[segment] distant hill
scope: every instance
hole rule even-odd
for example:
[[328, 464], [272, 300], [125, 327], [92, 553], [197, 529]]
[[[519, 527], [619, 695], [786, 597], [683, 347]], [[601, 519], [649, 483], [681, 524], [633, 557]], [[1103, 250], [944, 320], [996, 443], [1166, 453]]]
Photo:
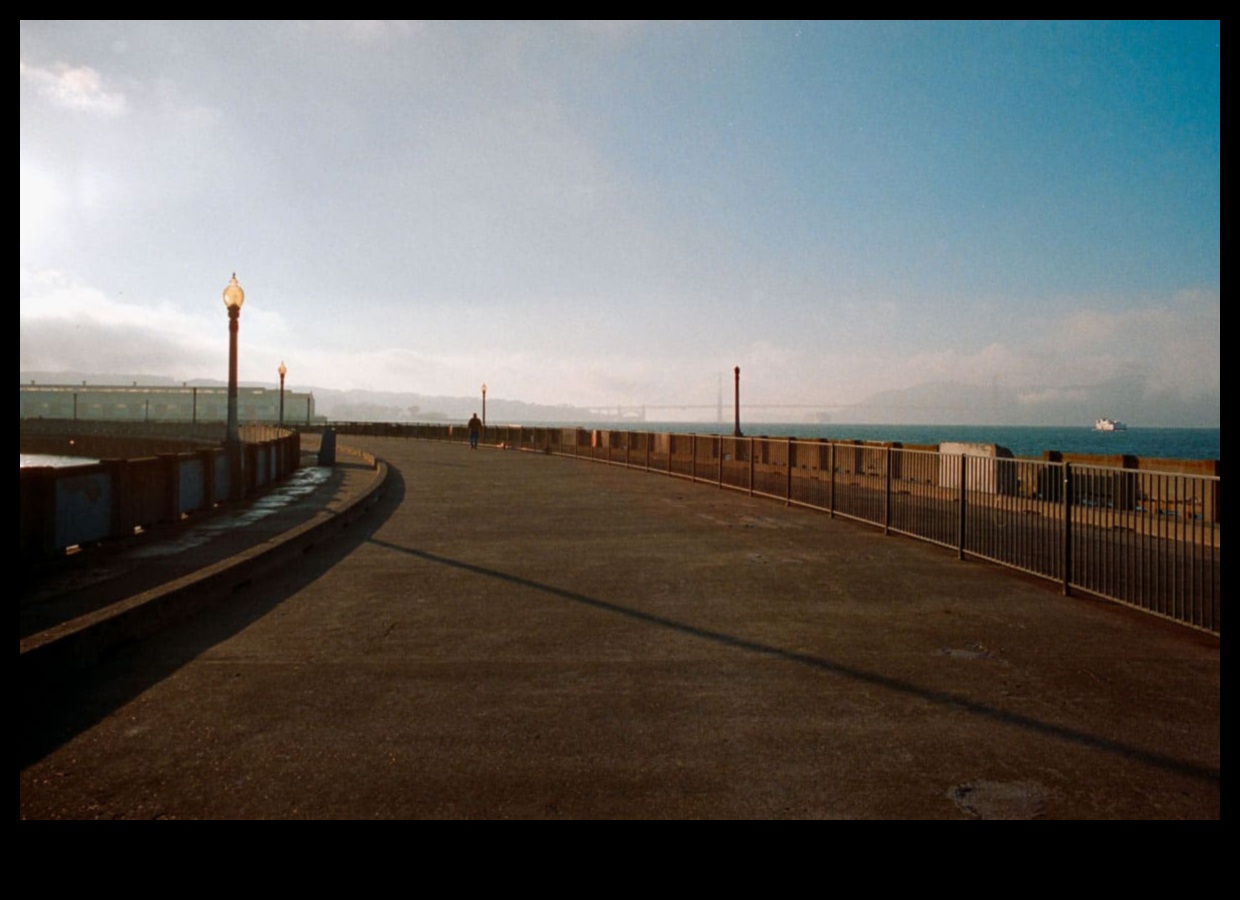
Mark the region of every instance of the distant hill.
[[1140, 427], [1219, 427], [1221, 398], [1217, 392], [1185, 397], [1170, 391], [1158, 392], [1139, 380], [1117, 379], [1099, 384], [1074, 386], [1053, 389], [939, 382], [918, 385], [908, 389], [879, 392], [837, 413], [837, 418], [858, 424], [990, 425], [1037, 426], [1087, 426], [1103, 415]]
[[[481, 414], [481, 398], [426, 395], [409, 392], [384, 392], [361, 390], [340, 391], [314, 388], [316, 411], [329, 419], [350, 421], [464, 421], [475, 413]], [[606, 417], [587, 408], [567, 405], [543, 405], [488, 396], [486, 413], [489, 424], [545, 422], [587, 422], [600, 420]]]

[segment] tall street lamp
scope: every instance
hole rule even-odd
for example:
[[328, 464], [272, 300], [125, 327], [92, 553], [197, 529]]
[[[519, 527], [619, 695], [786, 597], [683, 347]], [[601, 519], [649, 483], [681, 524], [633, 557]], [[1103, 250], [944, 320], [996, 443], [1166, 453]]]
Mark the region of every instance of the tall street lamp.
[[279, 365], [278, 370], [280, 381], [279, 416], [279, 425], [282, 429], [284, 422], [284, 406], [285, 378], [287, 369], [283, 361]]
[[481, 386], [482, 402], [482, 424], [484, 431], [486, 426], [486, 402], [487, 386], [484, 382]]
[[740, 366], [735, 366], [734, 371], [734, 437], [739, 437], [743, 436], [740, 424]]
[[229, 370], [226, 442], [229, 447], [234, 449], [239, 447], [240, 443], [238, 422], [237, 347], [240, 311], [245, 299], [245, 294], [234, 274], [223, 292], [223, 299], [229, 315]]

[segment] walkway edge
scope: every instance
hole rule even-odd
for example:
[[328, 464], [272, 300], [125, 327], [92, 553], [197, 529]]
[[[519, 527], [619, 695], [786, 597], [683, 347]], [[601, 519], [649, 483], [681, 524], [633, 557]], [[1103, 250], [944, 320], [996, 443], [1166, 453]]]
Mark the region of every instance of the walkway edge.
[[20, 641], [20, 676], [25, 683], [43, 682], [60, 678], [93, 664], [101, 655], [122, 644], [145, 637], [227, 598], [249, 581], [304, 554], [314, 546], [337, 535], [361, 517], [378, 498], [387, 481], [388, 465], [376, 458], [371, 483], [337, 510], [321, 510], [309, 521], [271, 539], [203, 569]]

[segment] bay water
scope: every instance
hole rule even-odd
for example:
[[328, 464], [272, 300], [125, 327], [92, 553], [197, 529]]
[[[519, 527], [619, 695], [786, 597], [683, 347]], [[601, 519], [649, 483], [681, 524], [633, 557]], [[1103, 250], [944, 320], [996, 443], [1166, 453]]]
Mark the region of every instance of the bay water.
[[[932, 445], [948, 442], [995, 444], [1008, 448], [1016, 457], [1040, 458], [1044, 451], [1052, 450], [1070, 453], [1103, 454], [1123, 454], [1146, 458], [1192, 460], [1221, 459], [1221, 428], [1130, 428], [1124, 431], [1101, 432], [1089, 427], [1063, 427], [906, 425], [771, 423], [741, 423], [745, 436], [786, 437], [816, 439], [897, 442], [907, 445]], [[613, 421], [581, 425], [588, 428], [640, 431], [731, 435], [733, 425], [701, 422], [644, 422], [622, 423]]]

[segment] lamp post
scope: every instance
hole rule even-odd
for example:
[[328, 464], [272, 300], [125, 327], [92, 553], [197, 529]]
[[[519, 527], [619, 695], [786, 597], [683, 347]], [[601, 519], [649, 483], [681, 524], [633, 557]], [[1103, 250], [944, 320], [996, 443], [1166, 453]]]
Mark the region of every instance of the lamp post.
[[734, 390], [734, 437], [743, 437], [740, 425], [740, 407], [739, 403], [740, 377], [740, 367], [736, 366], [734, 370], [735, 389]]
[[223, 299], [229, 315], [229, 370], [226, 442], [230, 449], [237, 450], [240, 444], [237, 405], [238, 401], [237, 374], [237, 346], [240, 311], [246, 297], [234, 274], [223, 292]]
[[487, 386], [484, 382], [481, 386], [482, 402], [482, 426], [485, 431], [487, 417], [486, 414], [486, 402]]
[[287, 369], [283, 361], [279, 365], [278, 370], [280, 381], [279, 416], [279, 425], [282, 429], [284, 422], [284, 404], [285, 378]]

